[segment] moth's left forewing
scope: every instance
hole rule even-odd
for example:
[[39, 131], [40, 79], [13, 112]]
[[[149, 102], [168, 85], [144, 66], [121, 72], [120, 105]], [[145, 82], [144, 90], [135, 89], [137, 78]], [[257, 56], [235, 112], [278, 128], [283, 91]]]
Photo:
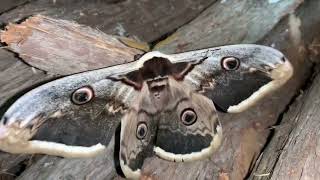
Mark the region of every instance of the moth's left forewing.
[[[194, 51], [173, 55], [177, 62], [182, 61], [194, 61], [194, 59], [205, 59], [193, 68], [184, 78], [184, 83], [190, 87], [194, 91], [201, 93], [210, 98], [214, 102], [218, 109], [226, 112], [235, 113], [243, 111], [254, 105], [259, 100], [269, 93], [282, 86], [293, 75], [293, 69], [289, 61], [285, 58], [283, 54], [272, 48], [265, 46], [244, 44], [242, 45], [233, 45]], [[230, 61], [232, 65], [236, 68], [231, 70], [225, 67]], [[239, 62], [238, 67], [235, 64], [234, 60]]]
[[[121, 119], [136, 93], [133, 87], [126, 85], [119, 81], [114, 81], [107, 78], [116, 73], [123, 74], [130, 70], [133, 66], [128, 64], [90, 71], [77, 74], [58, 79], [38, 87], [27, 93], [17, 100], [8, 110], [2, 118], [0, 126], [0, 149], [7, 152], [14, 153], [37, 153], [53, 155], [65, 157], [91, 157], [102, 152], [108, 146]], [[84, 103], [77, 101], [85, 101]]]

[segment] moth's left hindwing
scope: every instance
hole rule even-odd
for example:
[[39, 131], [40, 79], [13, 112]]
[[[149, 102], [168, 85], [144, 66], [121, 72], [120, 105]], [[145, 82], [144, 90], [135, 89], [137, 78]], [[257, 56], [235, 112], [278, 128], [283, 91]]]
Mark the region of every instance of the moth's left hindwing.
[[140, 175], [140, 170], [144, 162], [145, 158], [153, 156], [153, 152], [154, 144], [157, 132], [158, 120], [155, 115], [156, 111], [153, 104], [149, 101], [149, 93], [146, 86], [143, 86], [140, 94], [136, 96], [134, 102], [122, 119], [121, 124], [120, 151], [119, 155], [120, 163], [122, 170], [126, 176], [131, 178], [138, 179]]

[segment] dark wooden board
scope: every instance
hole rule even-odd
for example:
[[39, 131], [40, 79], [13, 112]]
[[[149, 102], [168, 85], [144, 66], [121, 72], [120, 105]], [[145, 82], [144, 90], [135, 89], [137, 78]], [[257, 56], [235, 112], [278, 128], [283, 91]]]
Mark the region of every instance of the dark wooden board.
[[246, 0], [232, 0], [234, 1], [223, 0], [216, 3], [209, 7], [195, 19], [186, 25], [180, 28], [174, 33], [166, 39], [156, 45], [155, 50], [159, 50], [170, 53], [198, 49], [215, 46], [238, 43], [254, 43], [262, 39], [279, 23], [282, 18], [289, 14], [294, 12], [297, 7], [303, 2], [303, 0], [281, 1], [276, 1], [276, 3], [271, 3], [272, 1], [264, 0], [266, 1]]
[[57, 18], [76, 21], [76, 22], [96, 28], [106, 33], [116, 35], [133, 37], [142, 41], [149, 42], [155, 41], [164, 35], [171, 32], [190, 21], [194, 18], [209, 5], [217, 0], [200, 0], [196, 1], [188, 0], [165, 0], [160, 2], [152, 0], [139, 0], [135, 1], [129, 0], [110, 0], [106, 1], [96, 0], [85, 1], [69, 0], [65, 1], [55, 0], [38, 0], [15, 9], [0, 16], [0, 22], [5, 23], [14, 22], [35, 14], [41, 14]]
[[[290, 123], [295, 125], [290, 133], [286, 143], [282, 150], [277, 163], [273, 170], [272, 175], [270, 179], [279, 179], [283, 180], [288, 179], [316, 179], [320, 177], [320, 156], [319, 152], [320, 146], [319, 140], [320, 134], [319, 127], [320, 129], [320, 123], [319, 119], [320, 115], [320, 109], [319, 105], [320, 99], [320, 77], [318, 74], [313, 82], [312, 86], [306, 91], [304, 96], [300, 100], [300, 102], [295, 106], [291, 108], [296, 108], [296, 112], [291, 112], [285, 115], [291, 120]], [[281, 124], [280, 127], [287, 124]]]
[[[310, 163], [316, 165], [318, 161], [315, 157], [312, 161], [306, 162], [303, 153], [313, 149], [306, 149], [302, 147], [303, 143], [314, 143], [303, 134], [308, 133], [313, 134], [313, 126], [319, 126], [315, 124], [318, 119], [313, 122], [305, 115], [308, 114], [310, 118], [319, 117], [317, 114], [318, 108], [313, 106], [316, 104], [319, 92], [319, 91], [314, 90], [318, 88], [319, 78], [314, 79], [312, 75], [309, 80], [305, 82], [304, 88], [309, 87], [312, 82], [312, 87], [305, 92], [301, 90], [302, 95], [296, 97], [292, 104], [281, 120], [273, 127], [273, 135], [260, 157], [252, 171], [248, 179], [260, 180], [275, 179], [308, 179], [308, 177], [312, 179], [310, 175], [314, 175], [313, 177], [319, 177], [317, 174], [319, 169], [311, 168], [316, 166], [310, 165]], [[304, 62], [312, 62], [313, 68], [310, 72], [311, 74], [313, 69], [317, 71], [320, 60], [320, 42], [320, 15], [312, 13], [320, 11], [320, 1], [306, 1], [297, 14], [301, 22], [301, 27], [300, 27], [305, 45], [303, 48], [300, 48], [300, 52], [307, 51], [309, 56], [304, 59]], [[297, 153], [293, 156], [297, 160], [293, 160], [291, 155], [286, 156], [294, 151]], [[306, 167], [296, 163], [293, 163], [299, 161], [306, 163]], [[305, 124], [304, 128], [300, 130], [301, 124]], [[299, 135], [304, 140], [297, 140]], [[279, 39], [277, 43], [281, 43], [282, 39]], [[279, 28], [277, 32], [284, 31]], [[298, 142], [293, 144], [292, 145], [293, 140]], [[292, 165], [289, 163], [292, 159]]]
[[320, 175], [319, 166], [320, 168], [319, 143], [320, 134], [319, 133], [320, 124], [319, 120], [320, 114], [320, 108], [319, 104], [320, 100], [320, 76], [318, 71], [316, 78], [312, 80], [312, 85], [307, 90], [297, 97], [294, 103], [290, 107], [289, 111], [285, 114], [282, 123], [274, 127], [275, 134], [273, 139], [269, 144], [258, 162], [258, 166], [254, 170], [249, 179], [255, 179], [259, 180], [266, 179], [278, 180], [305, 179], [317, 179]]
[[33, 84], [36, 84], [51, 77], [51, 76], [42, 71], [32, 68], [23, 62], [18, 60], [17, 59], [14, 54], [3, 49], [0, 49], [0, 105], [1, 106], [8, 100], [19, 92], [29, 87]]
[[0, 14], [2, 14], [15, 8], [19, 6], [29, 2], [30, 1], [32, 0], [2, 0], [1, 3], [0, 10]]

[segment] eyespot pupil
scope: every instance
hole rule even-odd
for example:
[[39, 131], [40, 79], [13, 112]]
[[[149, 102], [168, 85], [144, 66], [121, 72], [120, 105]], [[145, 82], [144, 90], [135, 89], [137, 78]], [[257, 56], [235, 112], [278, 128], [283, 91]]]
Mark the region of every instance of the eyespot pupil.
[[184, 120], [188, 123], [192, 122], [195, 117], [194, 118], [194, 114], [191, 114], [189, 113], [185, 115], [185, 119]]
[[139, 140], [141, 140], [146, 136], [147, 132], [147, 127], [146, 123], [142, 122], [137, 125], [136, 136]]
[[145, 129], [144, 128], [140, 128], [139, 132], [138, 132], [140, 137], [144, 136], [145, 132]]
[[226, 63], [229, 69], [235, 69], [237, 65], [237, 64], [236, 60], [231, 60], [233, 61], [227, 61]]
[[239, 59], [238, 59], [234, 57], [226, 57], [221, 60], [221, 65], [223, 69], [228, 70], [235, 70], [239, 68], [240, 64], [240, 63]]
[[80, 102], [84, 102], [88, 100], [88, 94], [85, 92], [80, 92], [75, 94], [75, 99]]
[[197, 120], [197, 115], [193, 109], [187, 108], [189, 109], [185, 109], [181, 114], [181, 120], [183, 124], [188, 126], [194, 124]]

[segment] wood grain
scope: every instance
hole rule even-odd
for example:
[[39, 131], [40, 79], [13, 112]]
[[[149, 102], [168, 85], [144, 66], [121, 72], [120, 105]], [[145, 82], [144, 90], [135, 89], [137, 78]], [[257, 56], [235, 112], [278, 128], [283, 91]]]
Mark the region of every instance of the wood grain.
[[289, 110], [285, 115], [281, 124], [274, 127], [275, 131], [274, 137], [267, 147], [260, 159], [257, 166], [251, 175], [249, 179], [275, 179], [284, 180], [288, 179], [292, 180], [312, 179], [316, 179], [320, 176], [319, 163], [320, 158], [318, 153], [319, 149], [319, 132], [320, 124], [319, 120], [320, 110], [319, 106], [320, 98], [319, 94], [320, 88], [320, 77], [318, 72], [311, 86], [302, 94], [301, 94], [291, 106]]
[[0, 22], [4, 23], [15, 22], [22, 19], [36, 14], [40, 14], [60, 19], [76, 21], [81, 24], [87, 25], [106, 33], [114, 35], [129, 37], [146, 42], [152, 42], [157, 40], [163, 36], [175, 30], [193, 19], [201, 12], [217, 0], [200, 0], [196, 1], [190, 0], [165, 0], [160, 2], [151, 0], [109, 0], [105, 1], [99, 0], [84, 1], [74, 0], [61, 1], [59, 0], [37, 0], [15, 9], [0, 16]]
[[12, 24], [7, 26], [5, 31], [0, 34], [1, 41], [7, 44], [9, 49], [19, 54], [22, 59], [32, 66], [53, 74], [65, 75], [114, 65], [133, 61], [135, 55], [142, 53], [143, 51], [128, 47], [120, 41], [117, 37], [105, 34], [100, 31], [68, 21], [58, 20], [39, 15], [28, 19], [20, 24]]
[[[296, 164], [297, 168], [287, 167], [292, 169], [292, 176], [279, 176], [279, 167], [282, 166], [280, 161], [284, 158], [286, 163], [290, 159], [285, 158], [287, 153], [292, 152], [287, 148], [295, 148], [288, 139], [299, 136], [298, 132], [304, 134], [306, 132], [299, 132], [298, 128], [299, 124], [303, 123], [306, 117], [304, 115], [308, 110], [305, 103], [315, 102], [310, 96], [312, 90], [308, 90], [304, 94], [296, 97], [289, 109], [280, 121], [274, 126], [273, 135], [263, 152], [256, 163], [248, 179], [260, 180], [275, 179], [286, 179], [290, 177], [293, 179], [317, 179], [303, 175], [303, 166]], [[319, 44], [320, 34], [320, 21], [319, 16], [312, 13], [320, 10], [320, 2], [316, 1], [306, 1], [304, 5], [299, 10], [297, 14], [301, 21], [301, 26], [300, 28], [308, 55], [304, 60], [308, 62], [313, 62], [314, 69], [316, 69], [320, 60], [319, 54], [320, 48], [317, 44]], [[305, 88], [309, 86], [312, 81], [314, 86], [317, 86], [319, 77], [315, 79], [311, 78], [309, 81], [305, 82]], [[303, 156], [305, 149], [301, 147], [301, 157], [298, 152], [296, 158], [304, 162]], [[313, 172], [312, 173], [307, 169], [307, 174], [317, 174], [318, 170], [310, 168]], [[282, 167], [283, 175], [290, 172]], [[312, 131], [308, 126], [302, 131]], [[314, 162], [310, 162], [316, 164], [318, 159], [314, 158]], [[295, 145], [300, 148], [301, 144], [298, 143]], [[279, 39], [277, 44], [281, 43], [282, 39]], [[302, 173], [300, 178], [297, 173]], [[277, 34], [281, 28], [280, 28], [276, 30]], [[316, 99], [317, 95], [312, 98]], [[313, 116], [313, 112], [309, 115]], [[304, 141], [308, 141], [308, 139], [304, 139]], [[276, 170], [278, 174], [274, 174]], [[306, 122], [307, 124], [312, 122]], [[309, 168], [308, 166], [304, 166]]]
[[[294, 127], [289, 134], [287, 141], [285, 145], [281, 151], [278, 161], [273, 170], [272, 175], [270, 179], [274, 180], [275, 179], [287, 180], [298, 179], [316, 179], [320, 177], [320, 153], [319, 155], [320, 144], [319, 139], [320, 135], [319, 131], [320, 125], [319, 116], [320, 118], [320, 110], [319, 106], [320, 102], [320, 77], [318, 74], [313, 82], [312, 86], [306, 91], [304, 96], [301, 99], [299, 103], [292, 107], [292, 108], [296, 110], [285, 115], [291, 120], [289, 125], [294, 123]], [[282, 124], [276, 130], [281, 132], [281, 126], [286, 126], [286, 124]]]
[[237, 0], [233, 1], [221, 1], [212, 5], [208, 8], [195, 19], [186, 25], [180, 28], [170, 36], [155, 46], [155, 50], [160, 50], [168, 53], [179, 52], [215, 46], [238, 43], [254, 43], [262, 39], [279, 23], [282, 18], [289, 14], [294, 12], [297, 7], [303, 2], [302, 0], [284, 1], [277, 1], [277, 3], [271, 3], [268, 1], [242, 0]]
[[27, 3], [28, 3], [28, 0], [2, 0], [1, 3], [0, 10], [0, 14], [7, 12], [5, 11], [10, 11], [10, 10], [15, 8], [19, 6], [20, 5]]

